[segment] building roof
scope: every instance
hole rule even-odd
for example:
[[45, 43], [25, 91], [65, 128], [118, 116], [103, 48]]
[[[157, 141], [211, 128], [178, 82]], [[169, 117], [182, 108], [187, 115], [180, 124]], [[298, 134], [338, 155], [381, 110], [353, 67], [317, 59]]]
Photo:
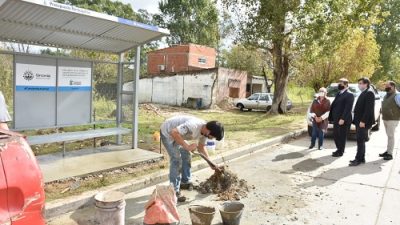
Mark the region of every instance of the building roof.
[[115, 53], [121, 53], [151, 41], [169, 35], [169, 31], [158, 27], [137, 22], [72, 6], [44, 0], [0, 0], [0, 40], [3, 41], [66, 48], [80, 49], [100, 51]]

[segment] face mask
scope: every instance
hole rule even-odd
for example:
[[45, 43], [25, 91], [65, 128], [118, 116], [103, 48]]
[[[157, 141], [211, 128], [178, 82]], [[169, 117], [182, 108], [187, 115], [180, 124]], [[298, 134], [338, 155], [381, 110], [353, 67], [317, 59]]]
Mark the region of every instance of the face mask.
[[387, 92], [391, 92], [392, 89], [390, 87], [386, 87], [385, 90]]
[[325, 93], [323, 92], [319, 92], [318, 95], [318, 97], [322, 98], [325, 97]]
[[358, 88], [362, 91], [367, 90], [365, 89], [367, 88], [362, 85], [358, 85]]
[[344, 89], [346, 87], [344, 85], [340, 84], [338, 86], [338, 90], [340, 90], [340, 91]]

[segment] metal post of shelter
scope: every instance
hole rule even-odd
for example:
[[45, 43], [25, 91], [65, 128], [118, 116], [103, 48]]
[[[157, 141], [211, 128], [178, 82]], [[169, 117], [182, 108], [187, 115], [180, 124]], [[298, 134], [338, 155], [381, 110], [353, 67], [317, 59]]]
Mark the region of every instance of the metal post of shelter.
[[139, 110], [138, 101], [139, 103], [138, 96], [139, 85], [140, 71], [140, 55], [141, 47], [137, 45], [136, 49], [135, 64], [135, 70], [133, 84], [133, 97], [132, 95], [133, 100], [132, 105], [133, 109], [132, 128], [132, 148], [134, 149], [138, 148], [138, 118]]
[[[122, 118], [122, 93], [123, 73], [123, 68], [124, 54], [122, 53], [120, 53], [119, 58], [118, 68], [117, 83], [117, 98], [116, 117], [116, 126], [119, 128], [121, 128]], [[121, 145], [122, 143], [122, 135], [120, 134], [116, 136], [116, 141], [117, 145]]]

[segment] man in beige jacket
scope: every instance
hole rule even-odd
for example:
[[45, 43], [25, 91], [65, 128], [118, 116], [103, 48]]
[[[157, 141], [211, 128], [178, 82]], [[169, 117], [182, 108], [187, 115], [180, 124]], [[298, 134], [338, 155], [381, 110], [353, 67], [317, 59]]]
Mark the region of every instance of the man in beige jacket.
[[382, 116], [387, 136], [388, 136], [387, 151], [378, 155], [385, 160], [393, 160], [393, 152], [395, 144], [395, 135], [396, 129], [399, 123], [400, 117], [400, 107], [396, 103], [395, 98], [397, 93], [396, 88], [396, 84], [392, 81], [388, 81], [385, 86], [385, 90], [387, 93], [382, 103]]

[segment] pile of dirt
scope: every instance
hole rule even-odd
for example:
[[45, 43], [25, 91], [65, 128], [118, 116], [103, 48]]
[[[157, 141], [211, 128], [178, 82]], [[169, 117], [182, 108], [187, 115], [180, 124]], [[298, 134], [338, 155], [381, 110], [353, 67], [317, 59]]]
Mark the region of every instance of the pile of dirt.
[[221, 171], [217, 171], [209, 178], [204, 182], [200, 183], [200, 184], [196, 189], [203, 194], [212, 193], [217, 195], [219, 200], [224, 201], [235, 200], [239, 200], [242, 198], [247, 197], [247, 194], [250, 190], [250, 188], [245, 180], [239, 179], [237, 175], [231, 171], [225, 166]]

